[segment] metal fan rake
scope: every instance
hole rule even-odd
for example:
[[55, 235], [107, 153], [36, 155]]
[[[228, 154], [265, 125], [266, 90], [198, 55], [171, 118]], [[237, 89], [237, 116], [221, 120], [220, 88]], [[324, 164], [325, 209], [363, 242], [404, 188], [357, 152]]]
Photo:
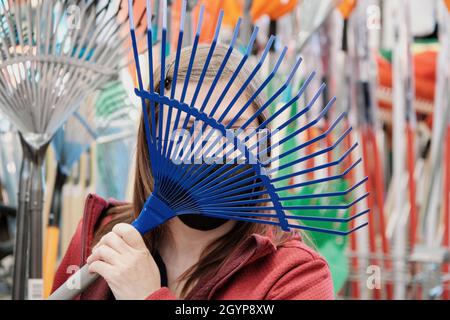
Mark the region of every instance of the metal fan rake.
[[[84, 0], [16, 1], [0, 0], [0, 109], [20, 131], [24, 150], [24, 158], [21, 170], [20, 195], [18, 214], [18, 236], [16, 242], [13, 299], [24, 299], [27, 292], [30, 298], [42, 299], [42, 219], [43, 185], [42, 165], [49, 142], [56, 131], [80, 105], [84, 98], [97, 89], [118, 72], [120, 68], [128, 64], [126, 60], [128, 37], [122, 34], [128, 23], [128, 17], [120, 19], [119, 14], [122, 10], [122, 3], [104, 0], [100, 1]], [[28, 234], [34, 241], [29, 242]]]
[[[208, 217], [254, 223], [262, 223], [280, 227], [284, 230], [299, 229], [342, 235], [346, 235], [365, 226], [365, 222], [345, 231], [301, 225], [301, 221], [307, 220], [342, 223], [347, 223], [370, 212], [365, 210], [351, 217], [343, 218], [317, 216], [314, 211], [347, 209], [366, 198], [367, 194], [357, 196], [344, 205], [285, 205], [294, 200], [348, 196], [366, 182], [366, 178], [344, 191], [302, 195], [293, 197], [282, 195], [283, 191], [300, 186], [334, 182], [343, 177], [358, 164], [359, 160], [338, 174], [290, 185], [283, 183], [292, 177], [339, 166], [358, 145], [353, 145], [334, 161], [295, 171], [291, 174], [277, 175], [283, 169], [292, 168], [312, 158], [322, 156], [334, 150], [350, 132], [351, 128], [347, 130], [331, 145], [292, 161], [286, 161], [289, 155], [334, 134], [345, 114], [341, 114], [330, 126], [328, 130], [286, 151], [280, 152], [282, 146], [306, 130], [317, 125], [335, 102], [333, 98], [317, 117], [291, 134], [283, 136], [283, 130], [310, 111], [325, 88], [324, 84], [309, 103], [295, 115], [274, 128], [270, 126], [300, 98], [314, 76], [312, 73], [295, 96], [270, 117], [258, 123], [258, 118], [288, 87], [301, 63], [301, 58], [297, 59], [282, 86], [256, 111], [236, 128], [236, 123], [250, 108], [252, 104], [274, 77], [286, 54], [287, 48], [282, 51], [269, 75], [262, 82], [251, 97], [244, 97], [244, 90], [256, 79], [276, 38], [270, 38], [256, 65], [251, 67], [251, 71], [244, 83], [235, 84], [236, 78], [248, 61], [258, 32], [257, 28], [253, 31], [244, 54], [240, 56], [240, 63], [230, 78], [223, 79], [222, 74], [232, 54], [237, 55], [234, 49], [240, 29], [241, 19], [237, 22], [231, 42], [215, 75], [201, 95], [201, 90], [207, 85], [204, 81], [217, 47], [223, 12], [219, 16], [214, 36], [197, 83], [190, 80], [192, 68], [199, 62], [195, 60], [197, 50], [205, 50], [198, 44], [202, 28], [203, 10], [201, 8], [192, 47], [183, 52], [184, 21], [187, 1], [183, 1], [179, 36], [173, 66], [173, 75], [166, 75], [167, 1], [162, 1], [163, 10], [160, 54], [162, 66], [154, 71], [151, 26], [147, 28], [149, 75], [157, 73], [161, 80], [157, 84], [151, 75], [148, 90], [144, 89], [132, 11], [130, 11], [131, 34], [139, 87], [135, 91], [142, 102], [144, 124], [152, 173], [154, 178], [153, 191], [149, 196], [139, 216], [132, 224], [142, 235], [174, 217], [189, 214], [196, 214]], [[73, 275], [81, 285], [81, 290], [71, 289], [64, 284], [51, 295], [49, 299], [71, 299], [88, 287], [98, 276], [90, 273], [85, 265], [79, 272]], [[186, 73], [181, 76], [179, 67], [180, 55], [190, 53], [189, 64]], [[167, 78], [171, 78], [170, 87], [166, 89]], [[149, 0], [146, 8], [150, 8]]]

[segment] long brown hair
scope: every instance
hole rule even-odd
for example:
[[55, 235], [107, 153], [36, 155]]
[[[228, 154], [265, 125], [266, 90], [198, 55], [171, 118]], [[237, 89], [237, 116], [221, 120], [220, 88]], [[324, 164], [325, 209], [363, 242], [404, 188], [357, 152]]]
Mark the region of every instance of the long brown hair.
[[[186, 271], [178, 280], [186, 282], [182, 289], [182, 296], [185, 297], [194, 284], [202, 277], [215, 274], [233, 250], [248, 237], [255, 234], [270, 236], [277, 247], [292, 237], [292, 233], [282, 232], [279, 228], [264, 224], [244, 222], [237, 222], [232, 230], [209, 245], [202, 253], [198, 262]], [[102, 236], [109, 232], [115, 224], [122, 222], [131, 223], [141, 211], [147, 198], [152, 193], [154, 180], [152, 176], [150, 162], [147, 150], [147, 143], [144, 126], [143, 118], [141, 117], [137, 140], [134, 194], [132, 204], [125, 206], [112, 208], [106, 214], [115, 216], [112, 221], [98, 230], [93, 243], [98, 242]], [[214, 78], [228, 50], [225, 46], [218, 45], [210, 62], [203, 84], [207, 86]], [[210, 45], [200, 45], [197, 50], [195, 62], [190, 75], [190, 83], [196, 83], [199, 79], [209, 51]], [[143, 236], [150, 252], [155, 253], [161, 240], [163, 233], [167, 231], [165, 225], [162, 225]], [[227, 81], [235, 71], [241, 59], [238, 54], [233, 52], [230, 57], [222, 73], [221, 81]], [[185, 79], [191, 54], [191, 48], [186, 48], [182, 50], [177, 78], [182, 83]], [[171, 56], [167, 61], [167, 71], [165, 87], [170, 88], [170, 84], [173, 78], [175, 57]], [[238, 86], [242, 85], [253, 70], [248, 66], [244, 66], [235, 81]], [[248, 99], [256, 92], [259, 82], [255, 79], [246, 87], [245, 94]], [[155, 92], [160, 87], [160, 70], [156, 69], [154, 73]], [[253, 107], [256, 110], [262, 106], [263, 101], [262, 97], [258, 97], [253, 103]], [[259, 118], [260, 123], [266, 119], [263, 113]]]

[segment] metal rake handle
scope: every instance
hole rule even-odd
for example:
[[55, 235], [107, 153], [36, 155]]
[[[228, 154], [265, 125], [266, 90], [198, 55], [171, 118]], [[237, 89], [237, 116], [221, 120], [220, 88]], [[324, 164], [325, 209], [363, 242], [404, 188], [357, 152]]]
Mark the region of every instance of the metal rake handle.
[[[62, 285], [52, 294], [49, 296], [48, 300], [71, 300], [80, 294], [99, 278], [98, 274], [89, 272], [89, 267], [86, 263], [79, 271], [74, 274]], [[69, 284], [77, 284], [79, 281], [79, 284], [72, 288]]]

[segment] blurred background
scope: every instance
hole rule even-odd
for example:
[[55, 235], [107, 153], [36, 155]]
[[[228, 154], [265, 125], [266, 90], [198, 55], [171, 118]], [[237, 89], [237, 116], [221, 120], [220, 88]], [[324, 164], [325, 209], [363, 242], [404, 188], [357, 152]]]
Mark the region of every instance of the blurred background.
[[[198, 0], [189, 2], [185, 46], [191, 42], [200, 6], [204, 4], [207, 24], [202, 28], [201, 42], [211, 42], [220, 9], [225, 12], [220, 42], [229, 43], [238, 17], [244, 17], [239, 40], [242, 49], [255, 25], [260, 29], [252, 58], [257, 59], [271, 34], [277, 35], [276, 44], [261, 75], [268, 74], [280, 50], [288, 45], [287, 59], [293, 64], [298, 54], [304, 58], [301, 71], [282, 99], [271, 107], [273, 113], [280, 104], [293, 97], [312, 71], [316, 72], [311, 91], [292, 106], [291, 114], [297, 113], [323, 81], [327, 84], [321, 108], [334, 96], [338, 98], [333, 113], [347, 112], [346, 125], [354, 128], [344, 145], [349, 146], [358, 141], [357, 154], [345, 163], [349, 167], [358, 156], [364, 161], [353, 173], [338, 179], [332, 186], [314, 185], [292, 190], [297, 195], [318, 187], [344, 190], [365, 176], [369, 177], [366, 187], [370, 195], [357, 209], [370, 207], [369, 226], [346, 237], [311, 233], [309, 242], [325, 257], [331, 267], [337, 299], [450, 299], [450, 0]], [[84, 1], [53, 0], [46, 10], [55, 22], [45, 30], [45, 18], [33, 24], [43, 0], [0, 1], [0, 196], [0, 298], [9, 299], [13, 291], [14, 249], [16, 234], [21, 238], [24, 231], [19, 232], [21, 195], [20, 182], [27, 171], [26, 159], [32, 159], [45, 146], [39, 166], [42, 172], [43, 198], [42, 216], [44, 267], [44, 289], [51, 286], [56, 265], [64, 252], [83, 214], [85, 197], [91, 192], [103, 197], [131, 201], [136, 133], [140, 110], [139, 102], [134, 96], [135, 72], [128, 40], [117, 40], [127, 38], [126, 0], [101, 0], [88, 7]], [[83, 75], [101, 74], [98, 86], [73, 92], [77, 100], [62, 103], [71, 106], [44, 130], [30, 129], [36, 119], [24, 121], [36, 106], [28, 98], [41, 89], [43, 97], [53, 94], [52, 86], [57, 87], [62, 69], [52, 77], [53, 67], [39, 66], [37, 76], [23, 71], [31, 68], [26, 57], [57, 56], [66, 51], [66, 57], [92, 64], [89, 69], [80, 63], [71, 63], [66, 87], [83, 82]], [[64, 50], [71, 25], [80, 32], [74, 39], [83, 38], [83, 28], [87, 29], [85, 38], [96, 40]], [[169, 31], [178, 29], [181, 0], [171, 0], [169, 4]], [[139, 29], [145, 28], [145, 1], [134, 1], [133, 6]], [[264, 94], [270, 96], [272, 88], [285, 79], [290, 69], [288, 63], [282, 65], [279, 73]], [[161, 24], [161, 1], [154, 0], [152, 25], [157, 31]], [[40, 34], [46, 31], [55, 34], [41, 53]], [[107, 76], [93, 66], [111, 66], [113, 60], [120, 62]], [[114, 59], [106, 60], [107, 56], [105, 47], [122, 53]], [[172, 31], [169, 51], [174, 49], [178, 34]], [[338, 217], [351, 216], [352, 212], [342, 210], [332, 213]], [[108, 23], [108, 37], [97, 29], [106, 30], [99, 19]], [[327, 130], [329, 124], [325, 118], [320, 130]], [[52, 114], [45, 106], [38, 114]], [[155, 48], [161, 44], [156, 36], [153, 40]], [[117, 37], [115, 46], [109, 41], [109, 37]], [[33, 77], [33, 85], [26, 84]]]

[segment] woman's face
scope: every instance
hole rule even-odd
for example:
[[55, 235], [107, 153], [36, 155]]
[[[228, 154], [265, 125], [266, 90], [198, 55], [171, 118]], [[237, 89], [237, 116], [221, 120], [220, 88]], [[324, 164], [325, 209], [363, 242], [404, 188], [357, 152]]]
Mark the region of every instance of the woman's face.
[[[248, 101], [249, 97], [244, 94], [239, 97], [224, 117], [225, 110], [229, 107], [240, 88], [240, 86], [233, 84], [219, 105], [217, 107], [217, 102], [226, 88], [227, 82], [220, 81], [211, 95], [205, 106], [204, 105], [210, 87], [210, 83], [204, 83], [201, 88], [193, 106], [198, 109], [204, 107], [203, 112], [210, 116], [215, 108], [212, 118], [219, 120], [224, 126], [228, 126], [234, 134], [237, 134], [241, 141], [244, 141], [246, 146], [250, 147], [256, 144], [258, 139], [258, 135], [253, 133], [256, 128], [259, 124], [256, 118], [251, 124], [247, 125], [244, 131], [239, 134], [237, 131], [251, 118], [255, 111], [255, 107], [251, 105], [234, 120]], [[227, 138], [217, 131], [211, 133], [212, 129], [211, 127], [202, 128], [203, 122], [199, 121], [196, 125], [194, 117], [189, 117], [186, 132], [181, 131], [186, 118], [186, 113], [182, 112], [179, 123], [175, 124], [176, 110], [172, 108], [169, 132], [173, 141], [184, 141], [180, 144], [185, 146], [185, 140], [190, 138], [190, 143], [186, 144], [193, 147], [196, 151], [195, 156], [199, 156], [206, 161], [212, 161], [211, 159], [222, 158], [225, 154], [228, 161], [235, 161], [244, 154], [243, 150], [232, 152], [232, 148], [237, 149]], [[196, 89], [196, 83], [190, 83], [183, 102], [191, 106]], [[165, 132], [167, 125], [169, 107], [165, 106], [163, 113], [163, 132]], [[176, 87], [175, 94], [175, 99], [181, 99], [183, 88], [183, 83], [179, 82]], [[200, 151], [200, 147], [199, 138], [203, 145]], [[252, 153], [256, 156], [256, 147]], [[245, 137], [251, 137], [245, 142]], [[170, 96], [170, 91], [165, 94]], [[194, 130], [189, 131], [194, 125]], [[176, 157], [181, 158], [180, 153]]]
[[[227, 161], [236, 161], [243, 153], [235, 148], [233, 144], [226, 144], [227, 138], [217, 132], [211, 133], [211, 127], [202, 128], [203, 124], [201, 121], [195, 124], [193, 116], [188, 119], [187, 132], [181, 132], [186, 118], [186, 113], [182, 112], [179, 123], [175, 124], [175, 118], [178, 111], [173, 108], [171, 112], [170, 128], [168, 128], [168, 112], [169, 108], [165, 105], [163, 113], [163, 132], [168, 129], [170, 134], [175, 141], [179, 141], [180, 146], [185, 145], [185, 139], [189, 139], [187, 145], [193, 149], [197, 150], [196, 157], [201, 156], [201, 161], [211, 161], [211, 159], [223, 159], [225, 154]], [[227, 114], [223, 116], [224, 111], [229, 107], [240, 87], [233, 84], [217, 108], [217, 102], [226, 88], [227, 82], [219, 82], [205, 106], [203, 112], [210, 115], [215, 108], [216, 110], [212, 118], [219, 120], [222, 124], [231, 128], [233, 132], [240, 128], [251, 118], [255, 111], [254, 106], [249, 106], [236, 120], [234, 119], [240, 112], [247, 102], [249, 97], [245, 95], [241, 95], [236, 101]], [[168, 224], [179, 229], [181, 219], [182, 223], [193, 229], [204, 231], [212, 231], [229, 230], [236, 222], [231, 220], [227, 220], [203, 216], [196, 214], [187, 214], [177, 217], [173, 223]], [[203, 106], [211, 84], [205, 83], [200, 90], [195, 102], [194, 107], [199, 109]], [[197, 85], [191, 83], [188, 88], [184, 102], [191, 106]], [[248, 130], [239, 135], [239, 137], [250, 134], [259, 124], [257, 118], [248, 126]], [[181, 99], [183, 88], [183, 83], [181, 82], [176, 85], [175, 99]], [[180, 154], [181, 148], [175, 156], [176, 147], [173, 148], [172, 160], [176, 158], [180, 159], [186, 152]], [[247, 147], [257, 142], [257, 134], [246, 143]], [[198, 138], [202, 138], [203, 146], [198, 142]], [[203, 164], [203, 162], [196, 160], [195, 164]], [[170, 92], [166, 92], [166, 96], [170, 96]], [[188, 131], [194, 126], [193, 132]], [[178, 140], [182, 135], [183, 139]]]

